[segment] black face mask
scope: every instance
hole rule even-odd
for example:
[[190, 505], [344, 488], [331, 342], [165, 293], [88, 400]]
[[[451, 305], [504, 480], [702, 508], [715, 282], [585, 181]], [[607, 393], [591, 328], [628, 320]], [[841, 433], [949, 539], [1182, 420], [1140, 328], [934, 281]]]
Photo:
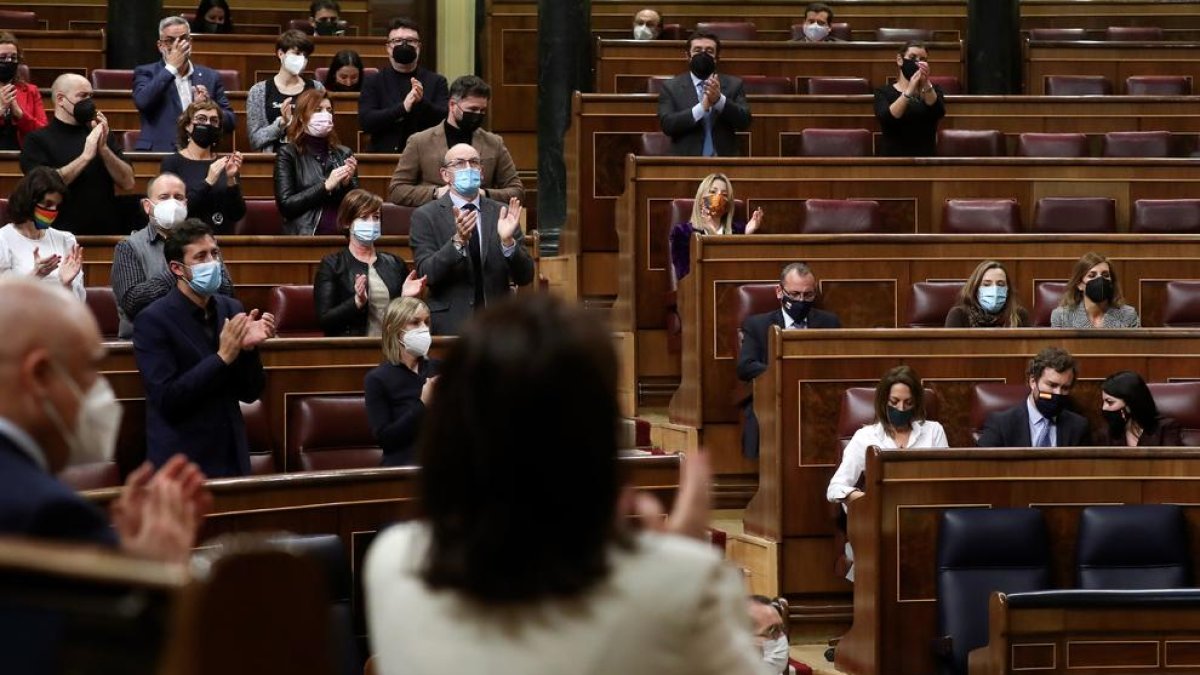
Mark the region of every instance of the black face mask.
[[917, 59], [903, 59], [900, 66], [901, 72], [906, 79], [912, 79], [919, 70], [919, 65]]
[[807, 317], [813, 304], [813, 301], [793, 300], [784, 296], [782, 303], [783, 310], [792, 318], [795, 323], [804, 323]]
[[915, 409], [911, 408], [907, 410], [900, 410], [889, 405], [886, 408], [888, 422], [890, 426], [901, 429], [910, 427], [915, 413]]
[[1114, 287], [1113, 283], [1110, 279], [1103, 277], [1097, 277], [1087, 282], [1085, 289], [1085, 293], [1086, 297], [1096, 303], [1110, 302], [1114, 296]]
[[211, 148], [217, 144], [221, 137], [221, 129], [215, 126], [204, 124], [198, 124], [193, 127], [191, 134], [192, 141], [198, 146], [205, 149]]
[[0, 62], [0, 83], [8, 84], [14, 80], [18, 70], [18, 63], [14, 62]]
[[327, 87], [333, 91], [338, 92], [355, 92], [360, 91], [361, 80], [352, 85], [345, 85], [336, 81]]
[[1040, 413], [1045, 417], [1054, 421], [1066, 406], [1067, 396], [1060, 394], [1055, 394], [1043, 392], [1038, 392], [1035, 396], [1035, 406]]
[[223, 23], [205, 21], [201, 23], [200, 29], [202, 33], [216, 34], [222, 32], [224, 25]]
[[704, 80], [711, 76], [716, 70], [716, 62], [713, 56], [705, 52], [701, 52], [691, 56], [689, 66], [691, 73], [701, 80]]
[[339, 31], [338, 20], [326, 20], [324, 19], [316, 21], [315, 26], [315, 34], [322, 36], [332, 36], [338, 34]]
[[1117, 411], [1101, 410], [1102, 414], [1109, 428], [1110, 435], [1115, 436], [1120, 436], [1125, 433], [1127, 421], [1125, 415], [1126, 409], [1116, 410]]
[[478, 112], [463, 111], [458, 123], [459, 129], [466, 133], [472, 133], [483, 125], [487, 114]]
[[401, 65], [409, 65], [413, 63], [417, 60], [418, 53], [416, 48], [412, 45], [408, 44], [399, 44], [392, 48], [391, 56], [394, 61]]
[[87, 125], [95, 118], [96, 112], [95, 102], [89, 98], [80, 101], [74, 104], [72, 113], [78, 125]]

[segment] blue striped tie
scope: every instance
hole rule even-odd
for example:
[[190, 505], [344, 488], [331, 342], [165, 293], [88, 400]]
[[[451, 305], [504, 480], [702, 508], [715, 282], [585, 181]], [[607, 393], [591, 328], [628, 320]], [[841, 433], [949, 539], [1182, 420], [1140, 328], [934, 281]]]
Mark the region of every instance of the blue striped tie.
[[[704, 139], [702, 151], [702, 156], [709, 157], [716, 156], [713, 140], [712, 129], [713, 131], [713, 122], [712, 109], [705, 112], [702, 121], [704, 128]], [[698, 99], [702, 101], [704, 97], [705, 81], [701, 81], [697, 86], [698, 92]]]

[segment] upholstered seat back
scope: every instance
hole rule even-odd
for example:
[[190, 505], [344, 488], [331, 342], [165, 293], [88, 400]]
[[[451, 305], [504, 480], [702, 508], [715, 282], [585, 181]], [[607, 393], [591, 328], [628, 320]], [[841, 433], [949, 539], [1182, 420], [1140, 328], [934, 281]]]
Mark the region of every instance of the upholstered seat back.
[[1066, 282], [1043, 281], [1035, 283], [1033, 314], [1031, 321], [1034, 327], [1049, 327], [1053, 310], [1059, 306], [1067, 286]]
[[1200, 327], [1200, 280], [1174, 280], [1168, 282], [1166, 286], [1166, 299], [1163, 312], [1163, 326], [1174, 328], [1191, 328]]
[[742, 77], [744, 94], [749, 95], [792, 95], [796, 93], [794, 80], [786, 76], [775, 76], [747, 75]]
[[238, 235], [248, 235], [279, 236], [283, 234], [282, 225], [282, 218], [274, 199], [246, 199], [246, 215], [234, 225], [234, 233]]
[[1045, 94], [1052, 96], [1071, 96], [1112, 95], [1112, 84], [1105, 76], [1076, 75], [1045, 75], [1044, 86]]
[[382, 206], [381, 217], [381, 235], [389, 235], [408, 236], [411, 228], [411, 217], [416, 208], [384, 202]]
[[947, 199], [943, 207], [942, 232], [961, 234], [1010, 234], [1020, 232], [1021, 226], [1019, 203], [1014, 199]]
[[951, 309], [958, 303], [964, 281], [926, 281], [914, 283], [911, 289], [908, 320], [908, 328], [941, 328], [945, 326], [946, 317]]
[[638, 146], [636, 154], [640, 156], [671, 156], [671, 138], [663, 132], [646, 132], [639, 135]]
[[993, 157], [1005, 155], [1004, 136], [999, 130], [982, 130], [942, 129], [937, 132], [937, 156], [960, 157]]
[[[845, 390], [841, 399], [837, 427], [837, 435], [839, 443], [839, 456], [857, 431], [862, 427], [875, 422], [874, 398], [875, 394], [875, 387], [852, 387]], [[934, 389], [924, 388], [924, 402], [926, 418], [934, 421], [938, 420], [939, 404], [938, 397]]]
[[92, 286], [86, 288], [86, 303], [99, 325], [102, 338], [106, 340], [114, 340], [118, 338], [119, 324], [119, 316], [114, 292], [110, 286]]
[[251, 403], [239, 402], [243, 418], [249, 447], [251, 475], [262, 475], [275, 473], [278, 471], [275, 454], [276, 445], [272, 436], [268, 413], [265, 405], [260, 399]]
[[[319, 67], [314, 70], [314, 79], [323, 83], [328, 75], [328, 67]], [[372, 77], [378, 73], [378, 68], [372, 67], [364, 67], [360, 75], [360, 82], [365, 81], [368, 77]]]
[[914, 41], [929, 42], [933, 40], [934, 33], [931, 29], [911, 28], [881, 27], [876, 29], [875, 40], [881, 42], [903, 42]]
[[356, 675], [360, 672], [354, 628], [352, 573], [342, 540], [337, 534], [277, 534], [268, 539], [271, 544], [290, 552], [308, 557], [319, 564], [326, 582], [326, 594], [330, 602], [330, 641], [334, 660], [332, 673], [338, 675]]
[[94, 89], [103, 90], [132, 90], [134, 71], [123, 69], [110, 69], [98, 68], [92, 70], [90, 75], [91, 83]]
[[871, 131], [864, 129], [831, 129], [810, 128], [802, 130], [800, 138], [801, 146], [799, 155], [810, 157], [868, 157], [873, 155]]
[[1169, 504], [1137, 504], [1116, 506], [1089, 506], [1080, 513], [1077, 552], [1078, 587], [1082, 589], [1151, 589], [1180, 588], [1190, 585], [1190, 560], [1186, 522], [1181, 507]]
[[1024, 157], [1055, 157], [1078, 158], [1089, 156], [1087, 138], [1083, 133], [1021, 133], [1018, 137], [1017, 155]]
[[1158, 41], [1163, 40], [1163, 30], [1161, 27], [1141, 26], [1111, 26], [1106, 28], [1105, 33], [1105, 40], [1110, 41], [1131, 41], [1135, 42]]
[[1087, 30], [1083, 28], [1036, 28], [1029, 30], [1029, 39], [1032, 41], [1083, 41], [1088, 40]]
[[741, 342], [740, 328], [747, 317], [779, 309], [782, 305], [775, 292], [779, 287], [778, 283], [759, 283], [757, 284], [743, 284], [738, 287], [735, 308], [735, 320], [731, 329], [735, 332], [735, 342], [740, 350]]
[[710, 33], [723, 40], [755, 40], [757, 36], [757, 28], [753, 22], [698, 22], [695, 29], [696, 33]]
[[1026, 383], [983, 382], [975, 384], [972, 390], [972, 397], [969, 415], [970, 426], [973, 440], [977, 441], [989, 414], [1009, 409], [1021, 403], [1030, 393], [1030, 389]]
[[1053, 233], [1116, 233], [1116, 223], [1115, 200], [1108, 197], [1045, 197], [1038, 200], [1035, 207], [1033, 228], [1034, 232]]
[[1126, 94], [1131, 95], [1154, 96], [1183, 96], [1190, 95], [1192, 91], [1192, 76], [1157, 75], [1159, 76], [1131, 76], [1126, 79]]
[[930, 75], [929, 80], [930, 84], [939, 87], [945, 95], [961, 95], [964, 91], [961, 80], [957, 76], [937, 75]]
[[1158, 158], [1170, 157], [1171, 134], [1166, 131], [1134, 131], [1130, 132], [1110, 132], [1103, 135], [1102, 156], [1106, 157], [1129, 158], [1139, 158], [1143, 157]]
[[286, 285], [273, 287], [266, 309], [275, 316], [277, 333], [280, 337], [318, 337], [324, 335], [316, 314], [313, 285]]
[[870, 200], [847, 200], [809, 199], [805, 202], [804, 219], [801, 234], [830, 234], [873, 233], [881, 231], [882, 221], [878, 202]]
[[1191, 234], [1200, 233], [1200, 199], [1141, 199], [1134, 202], [1130, 230], [1139, 233], [1162, 233]]
[[870, 84], [865, 78], [857, 77], [813, 77], [806, 80], [806, 93], [810, 95], [858, 95], [873, 93]]
[[288, 402], [287, 435], [288, 470], [323, 470], [374, 467], [379, 466], [382, 460], [382, 452], [370, 428], [362, 394], [313, 394], [290, 397]]
[[1200, 447], [1200, 381], [1187, 382], [1147, 383], [1160, 415], [1174, 419], [1182, 427], [1181, 434], [1185, 447]]

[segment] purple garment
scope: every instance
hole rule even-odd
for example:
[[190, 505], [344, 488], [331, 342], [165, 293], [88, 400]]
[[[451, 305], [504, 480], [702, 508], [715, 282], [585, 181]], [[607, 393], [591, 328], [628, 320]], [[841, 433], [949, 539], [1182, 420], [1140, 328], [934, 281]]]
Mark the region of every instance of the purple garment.
[[[672, 226], [669, 237], [670, 258], [677, 280], [684, 278], [690, 272], [690, 243], [692, 239], [692, 234], [702, 232], [690, 223], [685, 221]], [[732, 226], [733, 234], [745, 234], [746, 223], [741, 221], [734, 221]]]

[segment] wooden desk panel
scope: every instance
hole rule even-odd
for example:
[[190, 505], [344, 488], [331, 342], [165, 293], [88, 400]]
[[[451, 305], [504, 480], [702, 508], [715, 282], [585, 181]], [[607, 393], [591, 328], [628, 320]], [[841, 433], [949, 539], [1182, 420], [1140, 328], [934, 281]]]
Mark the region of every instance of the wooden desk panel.
[[1037, 95], [1045, 92], [1044, 77], [1051, 75], [1097, 75], [1106, 77], [1112, 84], [1114, 93], [1124, 92], [1126, 77], [1141, 75], [1186, 75], [1195, 78], [1200, 69], [1200, 43], [1168, 43], [1098, 42], [1025, 42], [1025, 93]]

